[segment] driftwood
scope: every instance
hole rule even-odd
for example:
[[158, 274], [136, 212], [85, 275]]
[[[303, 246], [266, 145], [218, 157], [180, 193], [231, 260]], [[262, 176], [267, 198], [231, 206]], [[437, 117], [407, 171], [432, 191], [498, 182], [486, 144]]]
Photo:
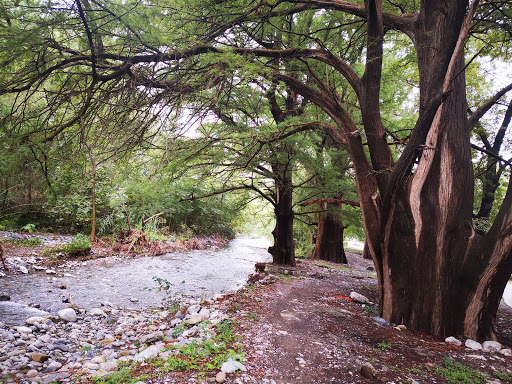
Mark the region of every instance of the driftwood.
[[6, 263], [5, 259], [4, 248], [2, 242], [0, 242], [0, 258], [2, 262], [4, 270], [8, 272], [9, 270], [9, 269]]

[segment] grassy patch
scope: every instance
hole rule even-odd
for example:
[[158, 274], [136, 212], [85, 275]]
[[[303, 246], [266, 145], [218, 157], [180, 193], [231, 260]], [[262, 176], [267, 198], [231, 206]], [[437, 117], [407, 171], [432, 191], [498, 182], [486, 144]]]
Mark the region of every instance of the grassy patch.
[[388, 342], [381, 342], [377, 344], [377, 350], [380, 351], [386, 351], [391, 349], [392, 347], [390, 343]]
[[65, 258], [68, 257], [77, 257], [89, 255], [91, 248], [90, 240], [88, 236], [81, 234], [76, 234], [70, 242], [62, 246], [57, 246], [46, 249], [43, 253], [44, 256], [59, 257]]
[[44, 240], [38, 237], [29, 237], [31, 238], [28, 238], [14, 239], [15, 238], [3, 240], [6, 242], [17, 246], [24, 247], [36, 247], [42, 245], [44, 242]]
[[512, 374], [510, 374], [503, 372], [498, 371], [494, 371], [493, 374], [495, 377], [503, 381], [510, 382], [512, 382]]
[[129, 363], [120, 364], [117, 370], [111, 374], [105, 376], [100, 378], [90, 378], [94, 383], [101, 384], [132, 384], [142, 380], [146, 378], [146, 376], [137, 376], [134, 372], [138, 366], [140, 364], [131, 362]]
[[483, 384], [487, 382], [487, 375], [477, 370], [472, 369], [459, 363], [454, 362], [452, 358], [446, 358], [443, 364], [445, 368], [440, 368], [436, 369], [436, 373], [444, 378], [448, 383], [453, 384]]
[[315, 261], [315, 265], [322, 267], [336, 270], [341, 271], [349, 271], [352, 269], [345, 267], [341, 266], [337, 266], [331, 265], [321, 261]]
[[242, 353], [240, 347], [237, 343], [239, 337], [235, 335], [233, 331], [235, 324], [232, 320], [226, 320], [217, 325], [216, 334], [211, 338], [204, 340], [200, 343], [193, 342], [183, 347], [171, 347], [176, 353], [170, 357], [164, 365], [164, 369], [170, 371], [188, 371], [193, 370], [197, 371], [201, 374], [211, 371], [220, 369], [221, 365], [231, 357], [235, 360], [241, 359]]

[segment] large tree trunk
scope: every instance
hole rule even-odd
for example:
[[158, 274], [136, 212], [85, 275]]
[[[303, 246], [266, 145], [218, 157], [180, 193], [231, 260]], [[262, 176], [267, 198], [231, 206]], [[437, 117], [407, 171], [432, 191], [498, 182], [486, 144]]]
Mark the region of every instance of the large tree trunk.
[[293, 223], [294, 216], [292, 199], [293, 195], [293, 190], [291, 180], [291, 176], [285, 166], [279, 165], [280, 173], [283, 177], [275, 181], [276, 187], [276, 204], [275, 208], [276, 224], [272, 232], [274, 240], [274, 245], [268, 249], [273, 257], [273, 264], [296, 266], [294, 248]]
[[[440, 1], [425, 2], [417, 24], [416, 43], [420, 80], [420, 117], [428, 108], [430, 101], [443, 92], [450, 92], [433, 119], [415, 171], [399, 186], [390, 186], [384, 195], [379, 235], [373, 237], [374, 258], [379, 266], [382, 292], [381, 310], [383, 318], [394, 323], [402, 323], [413, 329], [440, 337], [463, 335], [470, 338], [487, 339], [495, 338], [493, 325], [500, 298], [511, 271], [510, 231], [505, 241], [503, 229], [495, 229], [486, 239], [475, 233], [472, 227], [472, 215], [474, 198], [469, 126], [467, 117], [466, 88], [464, 72], [464, 58], [462, 54], [452, 56], [458, 39], [460, 27], [464, 18], [467, 2], [460, 0], [450, 2]], [[495, 223], [497, 227], [510, 224], [510, 217], [506, 214]], [[450, 83], [443, 78], [448, 71]]]
[[326, 212], [319, 215], [318, 227], [315, 247], [312, 255], [312, 259], [317, 259], [324, 260], [336, 263], [347, 263], [347, 260], [343, 243], [343, 236], [344, 228], [341, 216], [341, 204], [329, 203], [323, 203]]

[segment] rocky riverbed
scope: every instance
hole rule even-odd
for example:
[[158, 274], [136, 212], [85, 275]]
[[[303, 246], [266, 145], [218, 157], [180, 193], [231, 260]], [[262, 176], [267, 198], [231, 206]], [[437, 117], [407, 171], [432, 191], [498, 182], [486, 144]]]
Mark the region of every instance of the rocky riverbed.
[[[157, 357], [166, 360], [180, 348], [194, 342], [199, 344], [215, 335], [217, 325], [229, 318], [221, 308], [226, 297], [219, 295], [201, 302], [193, 300], [186, 300], [177, 305], [184, 310], [171, 313], [167, 307], [151, 308], [122, 308], [108, 304], [87, 310], [76, 308], [65, 308], [56, 315], [38, 316], [28, 318], [23, 326], [8, 326], [0, 323], [0, 377], [7, 378], [7, 382], [36, 383], [69, 382], [77, 378], [102, 377], [117, 369], [120, 363], [133, 361], [138, 362]], [[221, 369], [228, 373], [245, 368], [243, 364], [239, 363], [233, 367], [228, 364]]]

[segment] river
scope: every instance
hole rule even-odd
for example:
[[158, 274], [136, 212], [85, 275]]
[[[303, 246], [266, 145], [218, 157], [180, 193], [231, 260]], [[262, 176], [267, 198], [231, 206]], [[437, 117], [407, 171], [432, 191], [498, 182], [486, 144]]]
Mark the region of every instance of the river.
[[[271, 244], [266, 239], [241, 237], [230, 242], [228, 246], [219, 250], [201, 250], [178, 253], [170, 253], [155, 257], [142, 257], [131, 259], [122, 259], [118, 257], [110, 257], [88, 261], [70, 269], [63, 270], [54, 276], [47, 275], [44, 271], [25, 275], [9, 275], [0, 279], [0, 293], [7, 294], [12, 298], [10, 302], [0, 302], [0, 322], [8, 324], [22, 324], [26, 318], [41, 313], [36, 309], [26, 305], [35, 304], [42, 310], [48, 312], [58, 311], [68, 305], [63, 301], [71, 297], [72, 302], [86, 309], [99, 306], [103, 303], [109, 303], [127, 307], [158, 305], [166, 298], [184, 295], [194, 297], [207, 297], [235, 290], [245, 282], [248, 275], [254, 271], [254, 262], [271, 262], [271, 257], [265, 249]], [[169, 286], [168, 292], [158, 291], [159, 285], [154, 278], [161, 279], [162, 283]]]

